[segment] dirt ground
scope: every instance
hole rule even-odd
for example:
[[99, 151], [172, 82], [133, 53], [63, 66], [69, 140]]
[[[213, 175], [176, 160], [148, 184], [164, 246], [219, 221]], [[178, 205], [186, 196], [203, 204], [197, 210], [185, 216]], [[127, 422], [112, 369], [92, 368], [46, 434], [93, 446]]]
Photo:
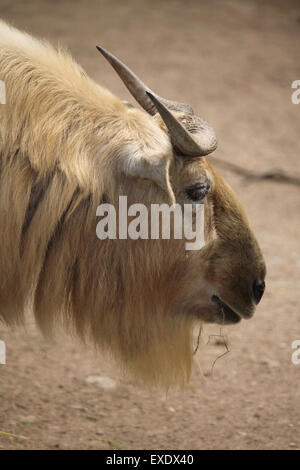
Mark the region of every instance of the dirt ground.
[[[292, 342], [300, 338], [299, 288], [300, 284], [300, 187], [268, 181], [249, 181], [215, 165], [239, 194], [265, 255], [268, 271], [266, 292], [254, 318], [223, 330], [230, 343], [230, 353], [218, 360], [211, 375], [212, 361], [226, 350], [219, 338], [215, 338], [207, 345], [201, 344], [196, 356], [191, 382], [184, 392], [173, 390], [166, 395], [156, 390], [146, 390], [121, 375], [111, 362], [67, 337], [50, 344], [44, 340], [30, 320], [26, 330], [12, 331], [0, 324], [0, 338], [7, 344], [7, 365], [0, 365], [0, 448], [7, 449], [261, 449], [300, 449], [300, 367], [291, 362]], [[91, 76], [123, 98], [130, 99], [126, 89], [94, 47], [99, 43], [123, 59], [160, 95], [192, 104], [195, 110], [214, 125], [219, 139], [218, 158], [258, 172], [278, 167], [295, 176], [300, 176], [300, 107], [291, 103], [291, 83], [300, 77], [299, 59], [300, 47], [300, 7], [298, 2], [287, 0], [269, 2], [258, 0], [203, 1], [114, 0], [59, 1], [35, 0], [0, 0], [0, 16], [38, 36], [66, 45]], [[115, 380], [115, 388], [107, 389], [85, 380], [91, 376], [103, 376]], [[205, 336], [220, 333], [217, 325], [205, 328]]]

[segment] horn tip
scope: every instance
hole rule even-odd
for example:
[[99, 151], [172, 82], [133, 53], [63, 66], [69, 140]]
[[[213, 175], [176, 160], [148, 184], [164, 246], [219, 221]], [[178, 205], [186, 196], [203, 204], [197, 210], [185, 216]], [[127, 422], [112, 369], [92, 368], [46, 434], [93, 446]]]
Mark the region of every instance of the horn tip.
[[151, 99], [151, 101], [155, 103], [155, 97], [150, 91], [146, 90], [145, 89], [146, 95], [149, 96], [147, 97]]
[[96, 49], [103, 55], [107, 56], [109, 54], [108, 51], [105, 50], [102, 46], [96, 45]]
[[145, 90], [145, 91], [147, 95], [152, 101], [154, 104], [158, 104], [158, 105], [160, 104], [155, 94], [149, 91], [150, 90]]

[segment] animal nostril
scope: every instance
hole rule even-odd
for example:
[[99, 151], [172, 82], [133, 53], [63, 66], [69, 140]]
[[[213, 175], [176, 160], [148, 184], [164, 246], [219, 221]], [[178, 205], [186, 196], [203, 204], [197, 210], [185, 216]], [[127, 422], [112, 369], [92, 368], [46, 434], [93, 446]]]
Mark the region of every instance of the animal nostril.
[[256, 303], [257, 304], [259, 303], [263, 295], [265, 288], [265, 282], [262, 280], [255, 280], [253, 283], [253, 296]]

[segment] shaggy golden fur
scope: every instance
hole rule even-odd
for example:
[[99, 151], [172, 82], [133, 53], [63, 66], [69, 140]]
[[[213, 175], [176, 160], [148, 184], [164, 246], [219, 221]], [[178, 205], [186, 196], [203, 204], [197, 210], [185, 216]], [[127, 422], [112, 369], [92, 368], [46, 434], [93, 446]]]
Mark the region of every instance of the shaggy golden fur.
[[[209, 300], [216, 288], [238, 310], [244, 309], [251, 315], [254, 307], [246, 287], [241, 285], [241, 275], [245, 270], [247, 279], [262, 277], [265, 269], [261, 254], [235, 195], [204, 159], [189, 159], [188, 163], [174, 156], [168, 136], [158, 115], [153, 118], [142, 111], [127, 107], [116, 97], [92, 81], [64, 50], [56, 50], [47, 43], [38, 41], [0, 22], [0, 78], [6, 84], [6, 105], [0, 105], [0, 142], [1, 164], [0, 189], [0, 317], [9, 324], [21, 323], [26, 309], [33, 309], [37, 323], [45, 335], [51, 335], [54, 326], [64, 325], [85, 340], [91, 340], [102, 349], [112, 353], [123, 365], [146, 383], [168, 385], [188, 381], [192, 359], [192, 332], [195, 320], [218, 321], [219, 310]], [[96, 236], [96, 208], [103, 201], [117, 203], [119, 194], [128, 195], [128, 203], [141, 202], [147, 205], [173, 201], [185, 202], [184, 188], [206, 171], [211, 177], [212, 189], [206, 200], [206, 247], [198, 253], [186, 253], [183, 240], [99, 240]], [[154, 166], [158, 169], [150, 179], [147, 172]]]

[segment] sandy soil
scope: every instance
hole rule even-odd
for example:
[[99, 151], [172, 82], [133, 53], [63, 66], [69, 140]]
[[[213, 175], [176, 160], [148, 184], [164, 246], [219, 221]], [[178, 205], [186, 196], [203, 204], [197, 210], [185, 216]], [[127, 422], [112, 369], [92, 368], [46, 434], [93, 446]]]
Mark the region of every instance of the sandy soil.
[[[240, 196], [265, 255], [268, 268], [267, 290], [253, 320], [223, 330], [230, 343], [230, 353], [217, 361], [212, 377], [210, 373], [213, 360], [226, 350], [218, 337], [208, 345], [202, 344], [198, 352], [191, 382], [184, 392], [173, 390], [166, 396], [160, 392], [145, 390], [118, 373], [112, 364], [69, 338], [50, 344], [43, 339], [30, 321], [26, 331], [11, 331], [0, 325], [0, 338], [7, 343], [7, 364], [0, 366], [0, 449], [110, 449], [115, 448], [142, 449], [295, 449], [300, 448], [300, 367], [291, 363], [291, 343], [300, 337], [299, 304], [300, 262], [299, 229], [300, 187], [268, 181], [251, 182], [228, 171], [220, 170]], [[192, 104], [196, 111], [212, 122], [219, 136], [218, 158], [234, 162], [257, 172], [277, 167], [300, 177], [300, 107], [291, 103], [291, 82], [299, 78], [300, 9], [296, 1], [191, 1], [91, 1], [0, 0], [0, 16], [33, 33], [67, 45], [75, 57], [94, 78], [125, 99], [129, 97], [123, 85], [96, 51], [95, 44], [101, 44], [114, 52], [135, 69], [160, 95]], [[87, 376], [106, 376], [117, 381], [114, 389], [106, 390], [96, 384], [86, 382]], [[206, 336], [220, 333], [217, 326], [205, 329]]]

